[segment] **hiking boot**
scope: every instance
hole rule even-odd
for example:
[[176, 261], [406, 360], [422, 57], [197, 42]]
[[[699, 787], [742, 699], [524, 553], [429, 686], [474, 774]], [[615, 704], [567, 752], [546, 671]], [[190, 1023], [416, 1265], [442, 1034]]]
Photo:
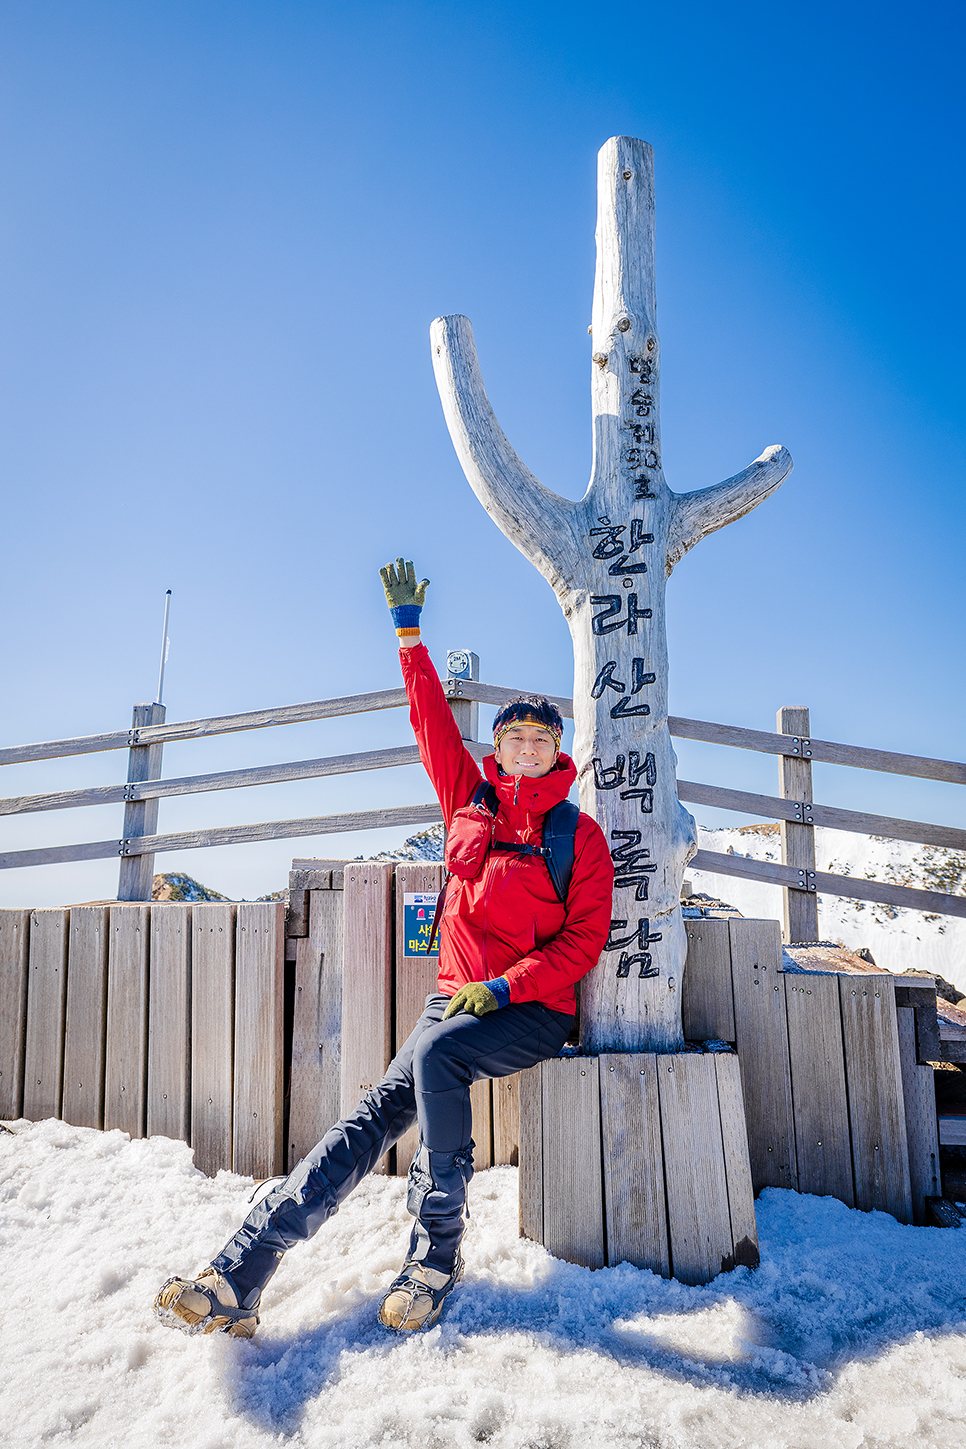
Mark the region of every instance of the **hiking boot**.
[[463, 1275], [463, 1259], [458, 1253], [453, 1272], [449, 1275], [419, 1263], [408, 1262], [390, 1287], [380, 1306], [379, 1319], [383, 1325], [396, 1331], [413, 1331], [432, 1326], [440, 1316], [445, 1300]]
[[234, 1337], [252, 1338], [260, 1321], [256, 1306], [246, 1309], [238, 1307], [236, 1295], [227, 1280], [212, 1268], [207, 1268], [193, 1281], [173, 1276], [164, 1283], [154, 1302], [156, 1315], [162, 1324], [190, 1334], [222, 1332]]

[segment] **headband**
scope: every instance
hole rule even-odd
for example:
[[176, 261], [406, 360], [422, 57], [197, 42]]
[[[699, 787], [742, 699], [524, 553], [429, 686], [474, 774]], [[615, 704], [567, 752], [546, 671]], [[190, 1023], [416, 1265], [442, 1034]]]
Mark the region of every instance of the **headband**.
[[503, 737], [508, 731], [521, 724], [527, 724], [545, 731], [550, 734], [554, 741], [556, 749], [559, 751], [562, 733], [559, 729], [531, 715], [527, 715], [522, 718], [514, 718], [504, 722], [494, 732], [494, 748], [498, 748]]

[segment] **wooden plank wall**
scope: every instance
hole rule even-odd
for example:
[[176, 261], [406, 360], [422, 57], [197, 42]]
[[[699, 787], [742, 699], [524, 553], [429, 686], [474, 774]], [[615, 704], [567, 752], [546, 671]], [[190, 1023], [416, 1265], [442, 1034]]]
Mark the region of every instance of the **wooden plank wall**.
[[[917, 1064], [914, 1012], [900, 1032], [893, 978], [885, 974], [865, 976], [784, 971], [776, 921], [688, 919], [689, 957], [685, 980], [684, 1018], [696, 1035], [721, 1037], [736, 1044], [741, 1069], [754, 1189], [775, 1185], [838, 1198], [853, 1207], [885, 1209], [904, 1222], [924, 1221], [924, 1197], [938, 1194], [938, 1149], [931, 1068]], [[725, 988], [730, 968], [731, 1003]]]

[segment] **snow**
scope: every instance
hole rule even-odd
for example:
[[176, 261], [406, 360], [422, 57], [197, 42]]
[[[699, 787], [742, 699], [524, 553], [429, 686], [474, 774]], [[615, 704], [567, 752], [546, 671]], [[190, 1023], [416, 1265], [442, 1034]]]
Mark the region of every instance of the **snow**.
[[3, 1268], [1, 1417], [18, 1448], [57, 1444], [196, 1449], [247, 1449], [251, 1446], [492, 1446], [503, 1449], [876, 1449], [962, 1445], [966, 1431], [966, 1258], [956, 1231], [901, 1226], [886, 1214], [854, 1212], [839, 1202], [768, 1189], [757, 1202], [763, 1266], [733, 1271], [706, 1288], [690, 1288], [626, 1266], [594, 1272], [563, 1263], [517, 1236], [516, 1171], [496, 1167], [473, 1180], [466, 1280], [433, 1331], [398, 1339], [375, 1322], [377, 1299], [397, 1269], [408, 1232], [402, 1179], [370, 1178], [311, 1242], [290, 1252], [264, 1296], [262, 1328], [251, 1342], [179, 1335], [154, 1321], [150, 1303], [164, 1277], [196, 1269], [220, 1247], [244, 1213], [253, 1182], [224, 1172], [212, 1180], [195, 1171], [186, 1145], [157, 1137], [144, 1142], [49, 1121], [0, 1132], [0, 1246]]
[[[840, 942], [851, 950], [868, 946], [877, 965], [897, 974], [909, 969], [937, 973], [966, 993], [966, 918], [930, 915], [917, 911], [819, 894], [819, 938]], [[876, 879], [919, 888], [963, 894], [966, 883], [966, 859], [964, 853], [816, 827], [816, 863], [819, 871]], [[694, 890], [724, 899], [747, 917], [783, 919], [780, 887], [688, 868], [686, 875]], [[711, 830], [698, 826], [699, 849], [781, 862], [781, 849], [778, 834], [732, 828]]]

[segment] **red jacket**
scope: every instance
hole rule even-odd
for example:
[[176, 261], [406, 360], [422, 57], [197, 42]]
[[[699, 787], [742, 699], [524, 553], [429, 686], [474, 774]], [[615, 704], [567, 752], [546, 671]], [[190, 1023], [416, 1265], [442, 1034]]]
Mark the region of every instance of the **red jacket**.
[[[574, 985], [595, 966], [609, 934], [614, 870], [605, 838], [595, 820], [581, 813], [576, 830], [574, 866], [566, 906], [557, 899], [546, 864], [542, 858], [490, 851], [481, 874], [471, 880], [450, 878], [440, 932], [439, 992], [451, 996], [464, 984], [503, 976], [509, 981], [511, 1002], [537, 1001], [561, 1013], [574, 1014]], [[482, 778], [479, 766], [466, 749], [428, 652], [423, 644], [399, 652], [420, 756], [438, 796], [447, 828], [455, 811], [469, 804]], [[496, 787], [499, 803], [494, 839], [540, 845], [545, 812], [567, 796], [577, 774], [572, 760], [562, 753], [549, 775], [533, 778], [500, 775], [493, 754], [483, 759], [485, 778]]]

